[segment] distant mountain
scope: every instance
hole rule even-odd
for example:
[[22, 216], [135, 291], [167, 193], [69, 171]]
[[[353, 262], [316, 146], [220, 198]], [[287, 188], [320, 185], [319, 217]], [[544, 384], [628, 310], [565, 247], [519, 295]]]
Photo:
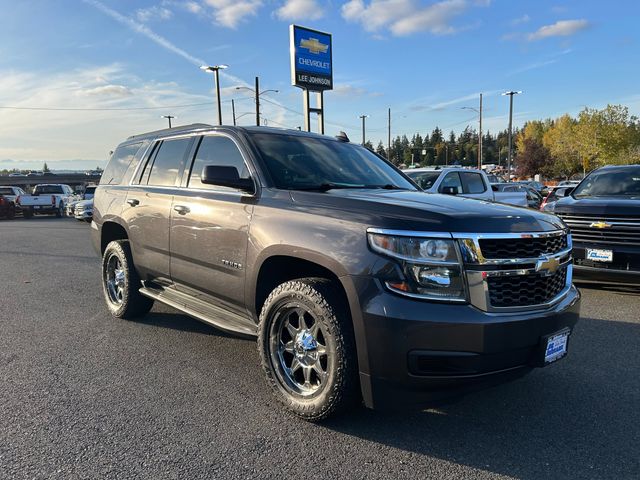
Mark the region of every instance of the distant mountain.
[[82, 159], [60, 160], [26, 160], [0, 159], [0, 170], [10, 170], [14, 169], [25, 170], [42, 170], [44, 163], [46, 163], [51, 171], [64, 173], [83, 172], [87, 170], [93, 170], [99, 167], [104, 169], [106, 165], [106, 160], [86, 160]]

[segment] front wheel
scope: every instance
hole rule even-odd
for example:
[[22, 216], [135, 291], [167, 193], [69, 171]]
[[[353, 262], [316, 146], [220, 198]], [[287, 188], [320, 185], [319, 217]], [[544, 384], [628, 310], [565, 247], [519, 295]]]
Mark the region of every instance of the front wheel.
[[142, 295], [139, 291], [141, 282], [133, 262], [129, 242], [125, 240], [111, 241], [107, 246], [103, 255], [102, 268], [103, 291], [108, 308], [114, 317], [126, 319], [132, 319], [143, 316], [150, 311], [153, 305], [153, 300]]
[[258, 349], [268, 383], [276, 397], [289, 410], [308, 421], [319, 421], [352, 407], [360, 401], [356, 350], [352, 326], [346, 303], [337, 288], [328, 279], [314, 278], [304, 278], [280, 284], [267, 298], [260, 314]]

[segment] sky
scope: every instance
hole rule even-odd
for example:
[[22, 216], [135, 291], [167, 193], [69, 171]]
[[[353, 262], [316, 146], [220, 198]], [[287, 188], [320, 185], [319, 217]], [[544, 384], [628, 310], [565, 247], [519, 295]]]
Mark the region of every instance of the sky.
[[168, 121], [161, 115], [175, 115], [174, 125], [217, 122], [212, 75], [198, 69], [201, 64], [230, 65], [221, 75], [223, 123], [232, 124], [231, 102], [234, 98], [239, 125], [255, 123], [255, 106], [250, 89], [259, 75], [261, 90], [279, 90], [262, 95], [261, 115], [268, 126], [295, 128], [302, 125], [302, 90], [291, 85], [289, 46], [289, 24], [296, 24], [333, 34], [334, 89], [324, 94], [325, 132], [330, 136], [344, 130], [353, 141], [361, 141], [361, 115], [366, 115], [366, 137], [375, 144], [387, 140], [387, 109], [391, 107], [391, 136], [429, 133], [437, 125], [446, 132], [477, 126], [477, 112], [462, 107], [478, 108], [479, 93], [484, 97], [483, 131], [497, 132], [508, 127], [508, 98], [499, 94], [507, 90], [522, 90], [514, 100], [514, 124], [578, 112], [586, 106], [599, 109], [610, 103], [627, 105], [633, 114], [640, 114], [640, 30], [636, 26], [640, 13], [640, 2], [631, 0], [440, 0], [20, 0], [0, 0], [0, 153], [0, 168], [39, 168], [45, 160], [52, 169], [104, 167], [110, 151], [128, 136], [166, 127]]

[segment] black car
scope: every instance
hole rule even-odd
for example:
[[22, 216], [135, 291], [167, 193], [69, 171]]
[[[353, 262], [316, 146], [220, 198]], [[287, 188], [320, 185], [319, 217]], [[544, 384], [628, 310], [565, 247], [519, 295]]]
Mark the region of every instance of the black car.
[[625, 166], [606, 166], [592, 172], [572, 191], [567, 192], [568, 196], [551, 205], [551, 209], [564, 220], [571, 230], [573, 239], [573, 250], [576, 277], [589, 280], [636, 284], [640, 283], [640, 165], [627, 165]]
[[308, 420], [319, 420], [362, 402], [372, 408], [423, 407], [483, 386], [507, 381], [562, 358], [567, 352], [568, 339], [579, 316], [580, 294], [572, 283], [571, 241], [567, 229], [557, 217], [532, 210], [448, 195], [425, 193], [391, 163], [343, 137], [331, 138], [304, 132], [266, 128], [193, 125], [130, 137], [116, 149], [95, 192], [92, 229], [93, 244], [102, 258], [102, 286], [107, 307], [116, 318], [143, 317], [158, 301], [224, 330], [255, 337], [268, 386], [287, 409]]

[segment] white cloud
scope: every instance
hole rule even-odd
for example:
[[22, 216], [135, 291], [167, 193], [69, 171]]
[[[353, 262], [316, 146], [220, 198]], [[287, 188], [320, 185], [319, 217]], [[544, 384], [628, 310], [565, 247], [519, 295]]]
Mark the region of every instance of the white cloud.
[[249, 17], [257, 15], [257, 11], [261, 8], [263, 4], [262, 0], [205, 0], [205, 2], [213, 11], [213, 16], [216, 22], [221, 25], [230, 28], [236, 28]]
[[317, 20], [323, 17], [325, 13], [323, 8], [318, 3], [316, 0], [286, 0], [282, 6], [276, 10], [275, 15], [281, 20], [297, 21], [300, 20]]
[[528, 40], [533, 41], [551, 37], [564, 36], [571, 36], [591, 26], [590, 23], [585, 19], [577, 19], [575, 20], [566, 20], [558, 21], [553, 24], [544, 26], [540, 28], [535, 32], [531, 33], [527, 36]]
[[440, 35], [453, 33], [457, 30], [450, 23], [451, 20], [465, 11], [467, 7], [467, 3], [463, 0], [446, 0], [432, 5], [416, 12], [415, 14], [399, 20], [391, 25], [391, 31], [397, 36], [408, 35], [420, 31], [428, 31], [431, 33]]
[[171, 19], [173, 15], [172, 11], [164, 7], [158, 6], [153, 6], [148, 8], [138, 9], [136, 12], [136, 18], [141, 22], [146, 23], [152, 21], [159, 20], [159, 21]]
[[372, 0], [367, 4], [362, 0], [350, 0], [341, 7], [342, 16], [348, 21], [361, 24], [366, 31], [375, 32], [383, 28], [388, 28], [395, 36], [404, 36], [423, 31], [438, 35], [451, 34], [461, 29], [450, 24], [452, 20], [462, 14], [471, 6], [489, 6], [491, 1], [483, 0], [443, 0], [425, 7], [420, 4], [415, 0]]
[[531, 19], [529, 15], [525, 14], [521, 16], [513, 19], [508, 23], [513, 26], [522, 25], [520, 24], [528, 23]]
[[84, 89], [77, 92], [81, 95], [90, 96], [115, 97], [124, 97], [129, 96], [134, 94], [127, 86], [121, 85], [110, 84], [108, 85], [103, 85], [95, 87]]

